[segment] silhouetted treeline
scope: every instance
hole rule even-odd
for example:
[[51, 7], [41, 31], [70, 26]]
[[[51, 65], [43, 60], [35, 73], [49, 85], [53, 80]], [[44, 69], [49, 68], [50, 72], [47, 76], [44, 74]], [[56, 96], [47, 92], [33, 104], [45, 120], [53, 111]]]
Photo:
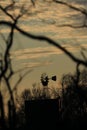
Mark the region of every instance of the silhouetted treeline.
[[[87, 127], [87, 69], [83, 69], [85, 70], [79, 71], [79, 79], [77, 84], [77, 73], [73, 74], [70, 73], [68, 74], [63, 75], [61, 79], [61, 90], [59, 93], [58, 89], [55, 88], [55, 90], [53, 89], [48, 90], [45, 96], [46, 89], [44, 92], [44, 87], [39, 87], [35, 84], [34, 84], [32, 89], [25, 89], [18, 98], [17, 96], [16, 99], [16, 111], [15, 113], [13, 105], [11, 101], [8, 101], [8, 117], [5, 118], [4, 108], [3, 97], [3, 96], [0, 92], [0, 128], [22, 128], [26, 127], [26, 123], [25, 106], [25, 101], [31, 101], [40, 100], [45, 101], [50, 99], [54, 99], [58, 100], [59, 103], [58, 108], [59, 115], [58, 120], [58, 127], [61, 128], [64, 126], [64, 127], [68, 128], [72, 128]], [[56, 120], [55, 118], [54, 120]], [[38, 120], [38, 117], [37, 118]]]

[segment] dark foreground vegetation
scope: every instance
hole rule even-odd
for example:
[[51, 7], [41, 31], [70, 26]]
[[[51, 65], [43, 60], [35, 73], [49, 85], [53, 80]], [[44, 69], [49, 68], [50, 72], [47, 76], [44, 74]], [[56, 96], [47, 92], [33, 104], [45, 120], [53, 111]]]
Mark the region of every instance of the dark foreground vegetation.
[[40, 129], [44, 128], [45, 129], [49, 129], [54, 128], [52, 129], [73, 128], [87, 128], [87, 70], [85, 69], [80, 72], [80, 70], [77, 76], [77, 73], [73, 74], [69, 74], [71, 73], [62, 76], [61, 81], [61, 91], [58, 91], [60, 90], [56, 88], [48, 89], [47, 86], [42, 88], [37, 86], [38, 85], [34, 84], [32, 89], [26, 89], [22, 92], [21, 96], [17, 97], [16, 98], [16, 109], [14, 109], [14, 107], [11, 101], [8, 102], [8, 114], [6, 118], [5, 115], [4, 110], [3, 97], [1, 93], [0, 94], [0, 113], [1, 111], [0, 120], [0, 128], [4, 129], [5, 128], [19, 128], [36, 129]]

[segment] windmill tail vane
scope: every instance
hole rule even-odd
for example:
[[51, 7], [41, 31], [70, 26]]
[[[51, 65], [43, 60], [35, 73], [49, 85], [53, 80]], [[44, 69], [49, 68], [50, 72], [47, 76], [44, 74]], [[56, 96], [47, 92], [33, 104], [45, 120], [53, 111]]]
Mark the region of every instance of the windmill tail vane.
[[50, 77], [52, 78], [48, 78], [48, 77], [45, 73], [43, 74], [42, 74], [41, 78], [41, 82], [43, 86], [47, 86], [50, 79], [54, 81], [58, 80], [57, 79], [57, 77], [55, 76]]
[[56, 76], [52, 76], [51, 79], [55, 81], [57, 80], [57, 77]]

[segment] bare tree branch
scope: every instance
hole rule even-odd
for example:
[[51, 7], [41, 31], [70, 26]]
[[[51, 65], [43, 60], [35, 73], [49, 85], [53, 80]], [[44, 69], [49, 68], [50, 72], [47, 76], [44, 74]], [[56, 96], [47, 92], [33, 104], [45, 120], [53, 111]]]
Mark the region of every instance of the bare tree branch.
[[8, 5], [4, 8], [5, 10], [6, 11], [13, 8], [13, 7], [15, 3], [15, 1], [11, 0], [12, 3]]
[[13, 88], [12, 92], [13, 91], [14, 92], [20, 83], [23, 79], [24, 77], [25, 79], [25, 76], [29, 74], [29, 73], [33, 71], [33, 69], [29, 70], [22, 75], [21, 74], [18, 80]]
[[82, 14], [87, 15], [87, 10], [83, 8], [79, 8], [72, 5], [66, 2], [58, 0], [53, 0], [53, 2], [57, 2], [56, 3], [64, 5], [72, 9], [82, 13]]
[[87, 10], [84, 8], [79, 8], [72, 5], [66, 2], [58, 0], [54, 0], [52, 1], [58, 4], [64, 5], [70, 8], [71, 9], [72, 9], [79, 12], [85, 16], [84, 20], [82, 24], [83, 25], [74, 25], [68, 24], [56, 25], [59, 27], [66, 27], [64, 26], [68, 27], [66, 26], [73, 28], [87, 28], [87, 22], [86, 24], [87, 18]]
[[77, 29], [80, 28], [87, 28], [87, 25], [83, 23], [82, 25], [74, 25], [68, 24], [56, 25], [59, 27], [69, 27]]
[[0, 34], [5, 43], [7, 43], [7, 41], [2, 33], [0, 31]]
[[[13, 44], [14, 32], [14, 30], [18, 31], [21, 34], [26, 37], [30, 38], [34, 40], [44, 41], [51, 45], [52, 45], [64, 52], [72, 61], [76, 63], [76, 67], [77, 77], [76, 82], [75, 82], [78, 87], [79, 77], [80, 75], [79, 66], [82, 65], [87, 67], [87, 59], [83, 52], [81, 52], [82, 56], [83, 56], [84, 60], [81, 59], [76, 57], [69, 51], [65, 48], [61, 46], [58, 42], [55, 41], [50, 38], [43, 36], [39, 35], [35, 35], [27, 32], [23, 30], [17, 25], [19, 18], [20, 18], [25, 14], [27, 14], [28, 10], [25, 9], [25, 4], [20, 7], [19, 9], [19, 13], [18, 15], [14, 15], [10, 13], [9, 14], [9, 10], [13, 8], [15, 4], [15, 2], [14, 0], [10, 0], [13, 2], [7, 6], [4, 9], [4, 7], [0, 5], [0, 10], [5, 13], [4, 14], [10, 18], [11, 18], [11, 21], [0, 20], [0, 25], [3, 25], [10, 28], [11, 29], [8, 37], [6, 41], [5, 37], [1, 34], [1, 35], [3, 39], [6, 44], [6, 49], [5, 49], [3, 61], [2, 60], [1, 58], [0, 63], [1, 66], [0, 71], [0, 80], [2, 80], [2, 77], [6, 83], [6, 85], [8, 89], [11, 101], [12, 101], [14, 109], [15, 109], [15, 104], [13, 92], [16, 90], [19, 84], [25, 76], [31, 72], [32, 72], [32, 69], [26, 72], [24, 71], [22, 76], [21, 74], [19, 78], [16, 83], [16, 85], [15, 83], [13, 90], [11, 87], [10, 80], [12, 76], [16, 73], [19, 73], [21, 70], [14, 72], [12, 66], [10, 56], [10, 51]], [[86, 22], [87, 18], [87, 10], [83, 8], [79, 8], [72, 5], [68, 3], [58, 0], [53, 0], [53, 2], [55, 2], [59, 4], [64, 5], [70, 8], [71, 9], [81, 13], [83, 16], [84, 14], [84, 20], [82, 24], [83, 25], [72, 25], [68, 24], [64, 25], [60, 25], [60, 27], [63, 26], [68, 26], [74, 28], [86, 28], [87, 26]], [[31, 1], [33, 5], [34, 6], [35, 6], [35, 2], [36, 1], [32, 0]]]
[[33, 5], [34, 7], [35, 5], [35, 0], [31, 0], [31, 1]]
[[85, 52], [81, 51], [81, 54], [86, 62], [87, 62], [87, 58], [84, 53]]
[[70, 52], [60, 45], [58, 45], [60, 44], [51, 39], [47, 37], [43, 36], [37, 36], [26, 32], [21, 29], [17, 26], [16, 25], [16, 29], [22, 34], [26, 36], [36, 40], [45, 41], [54, 46], [60, 49], [61, 50], [73, 60], [74, 62], [82, 64], [86, 66], [87, 66], [87, 62], [84, 61], [80, 59], [73, 56], [74, 55], [70, 53]]
[[5, 10], [7, 9], [4, 9], [0, 4], [0, 9], [8, 16], [14, 21], [15, 21], [14, 17]]
[[[87, 66], [87, 62], [75, 57], [72, 53], [71, 55], [71, 52], [70, 52], [66, 49], [60, 45], [58, 45], [60, 44], [51, 39], [47, 37], [43, 36], [37, 36], [33, 34], [27, 32], [23, 30], [16, 25], [15, 24], [15, 29], [23, 35], [27, 37], [35, 40], [46, 41], [47, 43], [56, 47], [63, 51], [68, 57], [69, 55], [69, 59], [70, 57], [75, 63], [79, 63], [85, 66]], [[12, 23], [4, 21], [0, 21], [0, 25], [7, 25], [5, 26], [11, 27], [12, 25]]]

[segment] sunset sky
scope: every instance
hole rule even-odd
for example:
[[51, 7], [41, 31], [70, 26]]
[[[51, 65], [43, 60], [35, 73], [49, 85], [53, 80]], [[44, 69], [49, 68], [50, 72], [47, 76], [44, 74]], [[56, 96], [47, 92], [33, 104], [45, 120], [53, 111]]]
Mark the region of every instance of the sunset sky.
[[[66, 27], [60, 27], [60, 26], [65, 24], [74, 25], [82, 25], [82, 24], [84, 20], [84, 15], [83, 15], [78, 11], [76, 11], [64, 5], [48, 2], [44, 2], [44, 0], [36, 0], [36, 5], [34, 8], [31, 4], [29, 0], [14, 0], [17, 2], [15, 11], [11, 12], [15, 17], [19, 12], [19, 7], [24, 4], [22, 3], [24, 2], [26, 9], [29, 5], [29, 14], [31, 14], [26, 16], [26, 15], [19, 19], [18, 26], [26, 31], [35, 35], [41, 35], [46, 36], [56, 41], [62, 46], [64, 47], [76, 56], [80, 58], [82, 58], [81, 53], [81, 48], [85, 48], [84, 52], [87, 57], [87, 28], [73, 28], [65, 26]], [[40, 83], [40, 78], [41, 74], [45, 72], [47, 73], [49, 77], [50, 77], [56, 74], [57, 78], [56, 84], [54, 81], [50, 81], [52, 86], [53, 85], [58, 86], [58, 82], [59, 82], [62, 75], [71, 72], [75, 72], [75, 66], [76, 64], [69, 59], [62, 51], [52, 46], [45, 42], [43, 42], [36, 40], [30, 39], [18, 33], [20, 32], [15, 31], [14, 41], [11, 52], [10, 51], [12, 61], [13, 69], [13, 70], [17, 72], [18, 70], [22, 69], [24, 70], [20, 73], [23, 74], [26, 70], [31, 70], [29, 74], [23, 79], [19, 86], [19, 91], [31, 87], [33, 83]], [[60, 1], [64, 1], [68, 2], [74, 6], [81, 8], [87, 8], [87, 0], [62, 0]], [[0, 37], [0, 53], [4, 54], [3, 53], [5, 49], [5, 44], [2, 37]], [[9, 32], [9, 28], [2, 26], [0, 28], [0, 32], [2, 32], [3, 33], [5, 37], [7, 37]], [[0, 11], [0, 20], [4, 20], [8, 21], [11, 19], [6, 16]], [[13, 87], [15, 82], [16, 82], [19, 75], [19, 73], [18, 73], [11, 79], [12, 87]], [[0, 0], [0, 4], [4, 6], [11, 0]]]

